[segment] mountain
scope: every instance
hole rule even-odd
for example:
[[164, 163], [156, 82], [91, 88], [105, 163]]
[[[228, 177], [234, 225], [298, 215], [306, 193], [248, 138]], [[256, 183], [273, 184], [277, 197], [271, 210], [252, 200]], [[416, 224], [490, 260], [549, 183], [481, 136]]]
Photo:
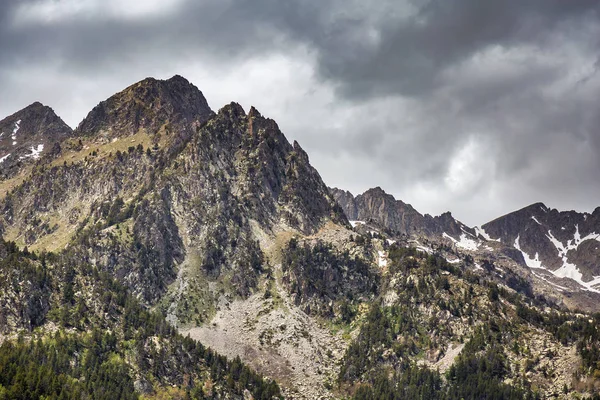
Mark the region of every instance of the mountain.
[[34, 163], [43, 155], [57, 150], [54, 146], [67, 138], [72, 134], [72, 130], [61, 118], [57, 116], [51, 108], [36, 102], [0, 121], [0, 162], [1, 168], [0, 179], [5, 180], [16, 176], [24, 168]]
[[145, 79], [104, 101], [94, 108], [71, 135], [61, 143], [57, 152], [39, 157], [38, 166], [21, 179], [0, 182], [0, 210], [0, 229], [5, 239], [33, 252], [68, 252], [79, 262], [88, 264], [122, 283], [143, 305], [158, 310], [172, 324], [182, 329], [208, 323], [227, 302], [252, 296], [273, 272], [272, 264], [266, 257], [279, 236], [314, 234], [326, 225], [349, 226], [347, 220], [299, 144], [288, 142], [275, 121], [264, 117], [253, 107], [246, 113], [238, 103], [230, 103], [214, 114], [199, 90], [183, 78], [177, 76], [167, 80]]
[[531, 268], [536, 273], [552, 279], [568, 278], [577, 282], [586, 290], [597, 291], [600, 287], [600, 262], [600, 233], [600, 208], [596, 209], [592, 214], [569, 211], [560, 212], [555, 209], [551, 209], [541, 203], [536, 203], [517, 211], [505, 215], [481, 226], [487, 234], [520, 251], [527, 266]]
[[475, 236], [475, 231], [453, 218], [449, 212], [433, 217], [428, 214], [422, 215], [410, 205], [396, 199], [378, 186], [354, 197], [350, 192], [335, 188], [330, 189], [331, 193], [338, 202], [350, 220], [367, 221], [379, 224], [383, 227], [399, 234], [410, 235], [422, 235], [427, 236], [448, 234], [454, 238], [459, 238], [464, 235]]
[[356, 197], [337, 189], [329, 190], [297, 141], [290, 144], [276, 122], [233, 101], [214, 112], [199, 89], [180, 76], [165, 80], [145, 79], [99, 103], [78, 126], [32, 164], [25, 165], [12, 178], [0, 180], [0, 398], [103, 398], [336, 399], [395, 398], [418, 399], [505, 398], [509, 399], [590, 397], [600, 386], [600, 333], [598, 317], [592, 314], [596, 293], [570, 288], [561, 292], [554, 282], [527, 266], [522, 252], [508, 241], [526, 236], [520, 221], [469, 229], [446, 212], [437, 218], [421, 213], [377, 188]]

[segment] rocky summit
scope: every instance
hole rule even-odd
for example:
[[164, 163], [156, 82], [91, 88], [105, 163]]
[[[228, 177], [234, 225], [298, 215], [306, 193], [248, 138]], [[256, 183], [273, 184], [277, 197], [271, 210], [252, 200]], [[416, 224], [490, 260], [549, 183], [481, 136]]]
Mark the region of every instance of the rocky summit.
[[538, 203], [478, 227], [468, 227], [447, 213], [431, 217], [375, 187], [356, 197], [346, 191], [328, 188], [298, 142], [290, 143], [274, 120], [232, 102], [213, 112], [199, 89], [180, 75], [167, 80], [145, 79], [99, 103], [73, 131], [49, 108], [36, 103], [0, 121], [0, 351], [0, 398], [185, 399], [484, 399], [596, 398], [600, 385], [600, 335], [596, 254], [598, 213], [558, 212]]

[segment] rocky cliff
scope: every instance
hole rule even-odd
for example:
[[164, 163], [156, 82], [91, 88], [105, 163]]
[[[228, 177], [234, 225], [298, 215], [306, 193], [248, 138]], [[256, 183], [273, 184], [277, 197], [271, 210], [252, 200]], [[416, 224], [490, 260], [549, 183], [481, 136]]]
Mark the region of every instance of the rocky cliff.
[[470, 228], [453, 218], [449, 212], [433, 217], [428, 214], [423, 215], [410, 205], [396, 199], [378, 186], [354, 197], [350, 192], [335, 188], [329, 189], [350, 220], [364, 221], [378, 224], [383, 227], [399, 234], [410, 235], [420, 235], [427, 236], [448, 234], [456, 239], [465, 234], [474, 235], [474, 231]]

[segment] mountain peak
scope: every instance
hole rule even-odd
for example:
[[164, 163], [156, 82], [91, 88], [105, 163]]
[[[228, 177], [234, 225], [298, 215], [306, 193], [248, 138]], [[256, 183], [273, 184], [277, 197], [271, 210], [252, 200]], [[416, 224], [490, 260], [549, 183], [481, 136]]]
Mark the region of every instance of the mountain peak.
[[376, 186], [376, 187], [369, 189], [363, 193], [363, 196], [387, 196], [395, 200], [396, 200], [393, 195], [389, 194], [383, 190], [380, 186]]
[[37, 160], [46, 152], [52, 149], [54, 143], [61, 141], [72, 134], [72, 129], [50, 108], [37, 101], [0, 121], [0, 154], [1, 178], [7, 178], [13, 176], [28, 164]]
[[545, 212], [549, 211], [549, 209], [544, 203], [540, 202], [536, 202], [520, 210], [525, 210], [538, 212], [540, 211]]
[[30, 109], [34, 109], [47, 108], [45, 107], [49, 108], [51, 107], [46, 106], [40, 102], [39, 101], [35, 101], [24, 109], [25, 110]]
[[248, 114], [249, 117], [254, 117], [261, 118], [262, 116], [260, 112], [253, 106], [251, 106], [249, 111]]
[[186, 84], [190, 84], [190, 82], [184, 77], [178, 74], [174, 75], [174, 76], [167, 80], [169, 82], [178, 82]]
[[231, 102], [219, 109], [217, 114], [220, 116], [227, 116], [231, 119], [236, 119], [245, 118], [246, 116], [245, 110], [243, 108], [239, 103], [235, 102]]
[[136, 83], [98, 104], [79, 125], [77, 129], [78, 134], [87, 136], [101, 134], [104, 138], [109, 139], [119, 136], [128, 136], [136, 133], [141, 129], [145, 129], [147, 133], [151, 135], [170, 130], [175, 125], [179, 127], [179, 131], [188, 131], [204, 122], [214, 114], [200, 90], [186, 79], [178, 75], [166, 80], [160, 80], [150, 77]]

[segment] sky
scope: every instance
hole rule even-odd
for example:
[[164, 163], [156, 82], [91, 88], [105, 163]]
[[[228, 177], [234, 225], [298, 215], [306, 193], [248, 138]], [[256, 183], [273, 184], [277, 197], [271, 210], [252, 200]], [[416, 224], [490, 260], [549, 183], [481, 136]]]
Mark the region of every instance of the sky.
[[96, 104], [133, 83], [150, 76], [165, 79], [179, 73], [200, 88], [214, 111], [234, 100], [248, 110], [253, 104], [262, 114], [276, 120], [289, 140], [298, 140], [327, 184], [349, 190], [355, 195], [377, 185], [422, 212], [436, 215], [448, 210], [467, 225], [477, 225], [540, 200], [552, 208], [592, 212], [600, 202], [600, 0], [428, 0], [320, 0], [22, 0], [0, 0], [0, 119], [37, 100], [51, 107], [74, 128]]

